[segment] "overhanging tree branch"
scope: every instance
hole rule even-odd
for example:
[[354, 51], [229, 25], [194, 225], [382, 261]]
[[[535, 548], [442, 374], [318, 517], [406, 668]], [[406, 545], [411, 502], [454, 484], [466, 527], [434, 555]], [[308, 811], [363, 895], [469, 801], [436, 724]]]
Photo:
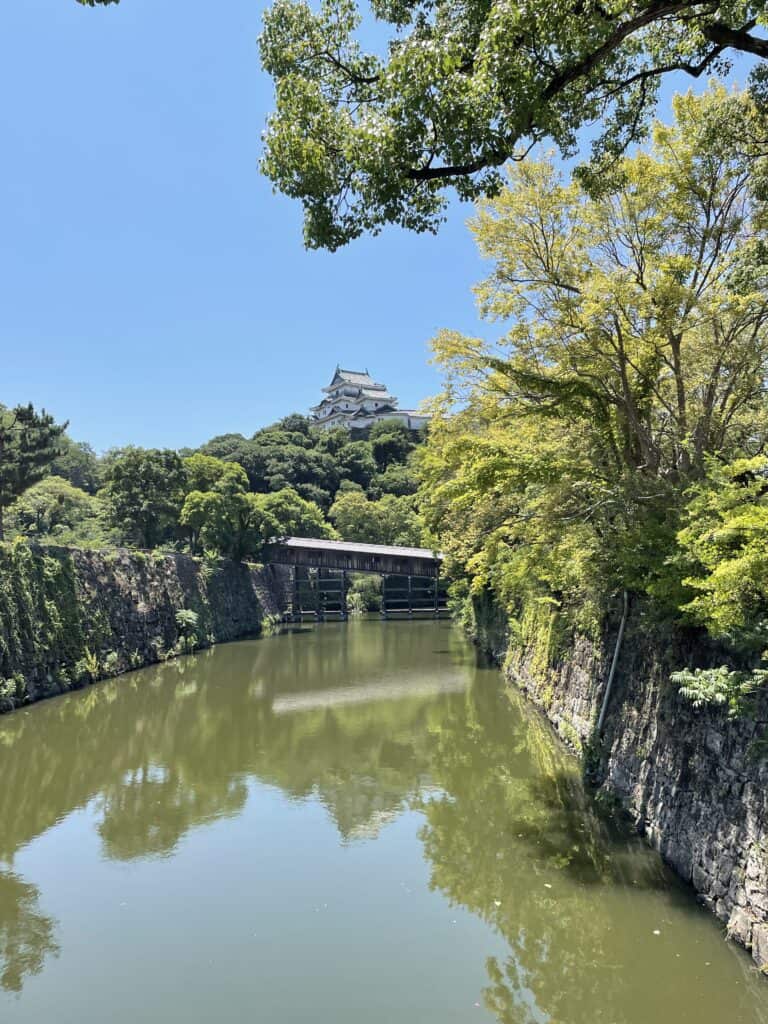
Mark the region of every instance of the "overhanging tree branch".
[[764, 58], [768, 57], [768, 40], [750, 35], [749, 30], [755, 27], [757, 23], [756, 19], [752, 19], [744, 25], [737, 29], [732, 28], [721, 22], [713, 22], [702, 26], [702, 34], [709, 40], [722, 46], [753, 54]]

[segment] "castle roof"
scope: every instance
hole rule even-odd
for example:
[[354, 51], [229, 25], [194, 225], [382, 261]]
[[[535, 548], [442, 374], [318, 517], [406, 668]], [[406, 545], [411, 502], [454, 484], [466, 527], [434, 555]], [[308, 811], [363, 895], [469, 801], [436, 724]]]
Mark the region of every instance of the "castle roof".
[[377, 392], [386, 392], [386, 386], [375, 382], [368, 371], [346, 370], [337, 366], [331, 384], [322, 390], [327, 392], [340, 385], [346, 384], [350, 384], [356, 387]]
[[[395, 411], [395, 406], [389, 403], [386, 403], [374, 411], [376, 416], [379, 417], [383, 416], [388, 411]], [[372, 411], [360, 408], [352, 414], [350, 418], [368, 418], [372, 415]]]

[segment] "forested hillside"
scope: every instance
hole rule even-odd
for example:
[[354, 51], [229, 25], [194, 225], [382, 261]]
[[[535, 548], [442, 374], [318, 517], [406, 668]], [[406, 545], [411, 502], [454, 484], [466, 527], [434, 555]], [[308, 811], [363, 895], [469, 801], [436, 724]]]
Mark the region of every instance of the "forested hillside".
[[6, 538], [24, 537], [38, 542], [100, 547], [119, 545], [148, 549], [160, 547], [256, 560], [266, 539], [287, 535], [324, 536], [384, 543], [420, 543], [423, 530], [415, 509], [417, 484], [412, 457], [423, 438], [394, 420], [376, 424], [366, 436], [341, 429], [322, 432], [303, 416], [293, 414], [247, 438], [239, 434], [221, 434], [198, 448], [178, 451], [132, 447], [111, 450], [99, 457], [87, 443], [73, 441], [51, 418], [28, 407], [0, 410], [0, 505]]

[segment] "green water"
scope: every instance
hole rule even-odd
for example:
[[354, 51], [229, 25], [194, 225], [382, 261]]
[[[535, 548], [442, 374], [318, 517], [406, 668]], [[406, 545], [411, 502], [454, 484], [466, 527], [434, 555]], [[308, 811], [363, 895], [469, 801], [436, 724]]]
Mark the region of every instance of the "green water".
[[577, 767], [535, 712], [502, 691], [497, 671], [477, 666], [473, 651], [447, 623], [374, 621], [306, 628], [283, 636], [228, 645], [48, 702], [0, 720], [0, 1020], [5, 1024], [139, 1024], [144, 1022], [310, 1024], [440, 1024], [497, 1021], [507, 1024], [647, 1024], [768, 1022], [768, 984], [646, 847], [604, 824], [581, 787]]

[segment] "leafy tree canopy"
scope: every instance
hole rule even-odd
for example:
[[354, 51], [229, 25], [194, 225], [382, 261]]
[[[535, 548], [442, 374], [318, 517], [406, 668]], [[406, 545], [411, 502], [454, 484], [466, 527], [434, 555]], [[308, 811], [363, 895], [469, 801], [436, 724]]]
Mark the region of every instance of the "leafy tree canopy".
[[217, 458], [199, 453], [195, 453], [183, 459], [183, 465], [186, 476], [186, 491], [209, 491], [214, 489], [225, 490], [234, 487], [246, 490], [248, 485], [247, 475], [242, 467], [238, 463]]
[[653, 152], [623, 159], [601, 196], [588, 196], [578, 184], [564, 183], [549, 163], [526, 163], [511, 170], [509, 188], [482, 206], [473, 227], [482, 255], [494, 262], [490, 277], [477, 291], [483, 313], [512, 325], [495, 348], [447, 331], [434, 342], [447, 386], [419, 459], [424, 480], [420, 496], [428, 525], [440, 534], [441, 546], [479, 589], [489, 585], [515, 610], [525, 596], [589, 610], [620, 587], [650, 593], [672, 612], [687, 600], [679, 568], [671, 562], [688, 487], [706, 478], [711, 459], [744, 459], [766, 450], [768, 423], [764, 385], [768, 356], [765, 215], [750, 189], [751, 175], [759, 167], [758, 114], [748, 96], [717, 88], [698, 98], [688, 94], [675, 100], [676, 124], [655, 126]]
[[200, 547], [238, 560], [258, 558], [265, 543], [275, 538], [293, 535], [312, 537], [329, 537], [334, 534], [318, 505], [304, 499], [294, 489], [286, 488], [275, 493], [259, 494], [247, 492], [247, 478], [241, 469], [242, 477], [230, 473], [221, 478], [213, 490], [206, 492], [196, 490], [186, 495], [179, 522], [189, 530], [191, 547], [194, 552]]
[[87, 538], [97, 532], [97, 520], [102, 507], [98, 499], [59, 476], [49, 475], [28, 489], [8, 509], [8, 527], [11, 532], [37, 538], [53, 536], [68, 542]]
[[346, 491], [339, 495], [330, 510], [330, 517], [343, 540], [383, 544], [404, 545], [418, 545], [422, 542], [423, 528], [422, 521], [416, 510], [413, 498], [386, 495], [377, 501], [369, 500], [361, 491]]
[[120, 533], [125, 541], [146, 548], [152, 548], [165, 541], [172, 540], [181, 509], [186, 482], [186, 475], [182, 461], [175, 451], [132, 447], [123, 450], [111, 463], [107, 471], [104, 491], [107, 519]]
[[99, 460], [91, 446], [84, 442], [77, 442], [71, 439], [66, 433], [60, 437], [58, 444], [59, 453], [53, 461], [50, 468], [51, 473], [65, 479], [76, 488], [83, 490], [91, 494], [95, 494], [101, 484], [101, 476]]
[[[670, 73], [726, 75], [735, 53], [768, 57], [768, 41], [758, 34], [766, 15], [765, 3], [734, 2], [723, 4], [621, 0], [617, 3], [489, 4], [483, 0], [371, 0], [370, 12], [390, 35], [383, 54], [367, 51], [358, 37], [364, 9], [351, 0], [324, 0], [316, 9], [304, 0], [276, 0], [266, 14], [260, 42], [262, 65], [275, 81], [275, 111], [269, 119], [262, 169], [280, 191], [303, 202], [306, 245], [335, 249], [362, 234], [392, 223], [419, 231], [436, 230], [446, 208], [446, 186], [452, 186], [463, 200], [496, 195], [503, 186], [502, 165], [521, 160], [540, 140], [551, 139], [565, 157], [576, 153], [579, 129], [598, 121], [603, 128], [593, 148], [598, 166], [614, 159], [630, 142], [643, 137], [663, 79]], [[766, 70], [760, 64], [753, 77], [761, 90]]]
[[392, 465], [405, 462], [409, 454], [417, 446], [414, 434], [406, 425], [397, 420], [383, 420], [376, 423], [371, 427], [368, 438], [377, 467], [382, 472]]
[[275, 536], [281, 537], [292, 536], [299, 536], [319, 538], [333, 538], [334, 532], [325, 519], [322, 511], [314, 502], [303, 499], [293, 488], [284, 488], [277, 492], [259, 496], [263, 508], [274, 520], [276, 524]]
[[418, 489], [418, 477], [415, 471], [407, 464], [396, 463], [388, 466], [385, 471], [375, 476], [371, 482], [369, 492], [373, 498], [384, 494], [390, 494], [402, 496], [415, 494]]
[[691, 572], [685, 582], [697, 594], [685, 609], [694, 619], [707, 627], [709, 632], [738, 646], [760, 652], [768, 646], [768, 457], [762, 455], [751, 459], [741, 459], [727, 466], [713, 461], [707, 479], [694, 487], [679, 540], [682, 551], [681, 563]]
[[423, 439], [422, 435], [411, 431], [397, 420], [387, 420], [372, 426], [368, 438], [344, 429], [321, 430], [306, 416], [292, 414], [246, 438], [240, 434], [225, 434], [212, 439], [200, 447], [197, 454], [238, 463], [247, 473], [250, 490], [258, 492], [275, 492], [289, 487], [327, 513], [343, 481], [354, 482], [377, 498], [384, 493], [407, 494], [415, 490], [412, 474], [396, 472]]
[[[75, 544], [132, 544], [149, 548], [168, 543], [188, 545], [193, 552], [208, 550], [237, 558], [258, 558], [264, 543], [274, 536], [333, 536], [334, 530], [325, 517], [336, 496], [350, 489], [377, 499], [383, 495], [412, 496], [416, 487], [414, 471], [407, 463], [421, 438], [393, 420], [377, 425], [368, 437], [342, 429], [323, 431], [304, 415], [292, 414], [247, 438], [238, 432], [216, 436], [197, 450], [174, 452], [127, 447], [113, 448], [99, 459], [87, 444], [75, 443], [54, 424], [51, 445], [35, 452], [32, 428], [24, 434], [24, 459], [41, 460], [39, 467], [24, 477], [24, 487], [32, 486], [42, 474], [54, 470], [55, 479], [35, 489], [26, 502], [18, 501], [18, 488], [8, 490], [6, 502], [15, 501], [10, 524], [13, 532]], [[7, 480], [18, 471], [24, 420], [37, 424], [34, 412], [14, 410], [14, 432], [0, 433], [0, 440], [13, 436], [15, 448], [7, 441], [5, 452]], [[367, 540], [383, 534], [378, 521]], [[403, 512], [411, 523], [411, 504]]]
[[350, 441], [348, 433], [345, 429], [346, 441], [337, 450], [335, 456], [339, 474], [342, 479], [354, 482], [365, 489], [378, 470], [370, 442], [366, 441]]
[[200, 453], [222, 459], [233, 459], [238, 462], [237, 454], [247, 446], [248, 441], [241, 433], [228, 433], [222, 435], [218, 435], [201, 446], [199, 450]]
[[206, 492], [194, 491], [187, 495], [180, 516], [180, 523], [190, 530], [192, 551], [197, 550], [199, 543], [205, 549], [238, 560], [257, 557], [263, 545], [277, 530], [277, 523], [264, 507], [263, 496], [234, 489], [226, 492], [216, 491]]

